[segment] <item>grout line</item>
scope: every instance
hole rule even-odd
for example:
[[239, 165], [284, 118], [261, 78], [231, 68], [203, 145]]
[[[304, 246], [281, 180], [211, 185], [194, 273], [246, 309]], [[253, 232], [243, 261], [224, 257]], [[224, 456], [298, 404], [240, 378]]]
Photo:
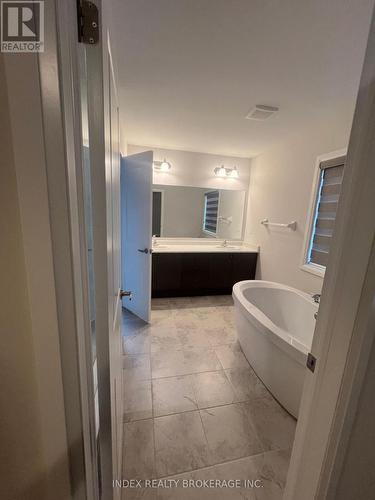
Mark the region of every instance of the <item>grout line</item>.
[[191, 372], [174, 375], [169, 375], [161, 377], [154, 377], [153, 380], [158, 380], [171, 378], [188, 376], [201, 374], [205, 373], [218, 372], [225, 371], [222, 369], [214, 370], [210, 369], [212, 370], [205, 370], [197, 372]]
[[124, 423], [129, 423], [141, 421], [166, 417], [172, 416], [199, 411], [206, 411], [224, 407], [246, 403], [263, 398], [258, 396], [256, 398], [236, 401], [229, 403], [217, 404], [214, 406], [206, 406], [201, 408], [197, 406], [195, 409], [184, 410], [160, 415], [156, 415], [153, 408], [152, 411], [153, 417], [146, 417], [132, 420], [127, 422], [125, 420]]
[[[154, 474], [156, 478], [158, 476], [157, 472], [157, 468], [156, 449], [155, 430], [155, 419], [153, 416], [152, 421], [152, 425], [153, 443], [153, 450], [154, 466], [153, 464]], [[153, 402], [152, 405], [152, 413], [154, 413], [153, 410]]]
[[200, 471], [208, 470], [214, 468], [218, 466], [226, 465], [237, 462], [244, 459], [249, 458], [251, 459], [270, 454], [275, 453], [282, 451], [289, 451], [289, 448], [277, 448], [277, 449], [265, 451], [251, 455], [247, 455], [240, 457], [234, 459], [226, 460], [209, 465], [205, 467], [194, 469], [187, 470], [170, 475], [166, 476], [160, 476], [156, 479], [165, 479], [178, 476], [182, 474], [193, 473]]
[[210, 456], [210, 461], [212, 461], [213, 455], [213, 451], [210, 446], [208, 440], [207, 435], [203, 422], [201, 411], [201, 409], [199, 409], [199, 416], [201, 423], [203, 433], [206, 443], [207, 448]]

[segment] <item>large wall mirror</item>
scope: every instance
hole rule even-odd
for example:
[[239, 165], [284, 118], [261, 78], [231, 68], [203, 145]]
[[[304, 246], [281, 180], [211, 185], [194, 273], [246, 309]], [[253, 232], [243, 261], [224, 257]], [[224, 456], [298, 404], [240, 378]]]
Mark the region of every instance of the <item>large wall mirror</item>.
[[153, 214], [152, 223], [153, 235], [164, 237], [218, 238], [231, 240], [242, 239], [246, 191], [204, 188], [184, 186], [160, 185], [153, 185]]

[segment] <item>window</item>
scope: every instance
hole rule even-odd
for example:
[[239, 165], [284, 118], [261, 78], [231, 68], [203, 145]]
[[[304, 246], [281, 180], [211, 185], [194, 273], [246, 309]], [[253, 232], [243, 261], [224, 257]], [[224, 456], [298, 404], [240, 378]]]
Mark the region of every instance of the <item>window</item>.
[[316, 274], [323, 275], [327, 264], [330, 249], [340, 193], [344, 169], [345, 157], [346, 156], [342, 155], [320, 161], [318, 166], [317, 183], [314, 196], [309, 229], [307, 236], [306, 248], [303, 268]]
[[217, 230], [218, 207], [219, 203], [219, 190], [211, 191], [205, 193], [204, 213], [203, 222], [203, 230], [209, 233], [216, 234]]

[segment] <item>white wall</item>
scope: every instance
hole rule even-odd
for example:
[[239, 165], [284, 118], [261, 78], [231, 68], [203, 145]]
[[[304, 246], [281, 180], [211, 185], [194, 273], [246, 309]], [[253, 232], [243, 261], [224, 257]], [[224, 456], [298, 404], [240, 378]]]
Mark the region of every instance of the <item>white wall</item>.
[[[59, 500], [70, 498], [70, 485], [68, 455], [57, 320], [48, 201], [45, 172], [42, 119], [40, 109], [39, 65], [35, 54], [26, 54], [21, 58], [0, 54], [0, 148], [1, 152], [0, 181], [0, 274], [1, 278], [0, 301], [0, 443], [0, 498], [40, 500], [52, 498]], [[46, 16], [51, 12], [46, 6]]]
[[[257, 278], [283, 283], [310, 292], [320, 292], [323, 279], [300, 269], [301, 257], [303, 250], [304, 236], [317, 156], [343, 148], [347, 146], [352, 116], [340, 116], [334, 123], [320, 124], [280, 144], [276, 145], [252, 160], [249, 188], [249, 199], [245, 235], [245, 240], [261, 246], [257, 270]], [[285, 229], [268, 229], [259, 223], [264, 218], [277, 222], [297, 221], [297, 230], [293, 232]]]
[[[130, 145], [126, 148], [129, 155], [149, 150], [154, 150], [154, 160], [161, 161], [165, 158], [171, 163], [172, 167], [170, 171], [166, 173], [160, 172], [154, 172], [154, 184], [162, 184], [184, 186], [190, 186], [219, 189], [224, 189], [247, 190], [249, 182], [250, 160], [246, 158], [242, 158], [212, 155], [210, 154], [173, 150], [154, 148], [143, 146]], [[214, 168], [223, 164], [226, 167], [231, 168], [236, 165], [239, 172], [239, 179], [219, 178], [214, 175]]]

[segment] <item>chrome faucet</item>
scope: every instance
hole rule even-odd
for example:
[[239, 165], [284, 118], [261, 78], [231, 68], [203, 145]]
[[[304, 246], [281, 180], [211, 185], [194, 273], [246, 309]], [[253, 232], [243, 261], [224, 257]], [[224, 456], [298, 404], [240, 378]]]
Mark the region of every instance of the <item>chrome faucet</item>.
[[228, 245], [228, 243], [226, 239], [225, 239], [222, 244], [222, 247], [227, 247]]
[[313, 294], [312, 297], [313, 301], [318, 304], [320, 304], [320, 302], [321, 294], [317, 293], [315, 294]]

